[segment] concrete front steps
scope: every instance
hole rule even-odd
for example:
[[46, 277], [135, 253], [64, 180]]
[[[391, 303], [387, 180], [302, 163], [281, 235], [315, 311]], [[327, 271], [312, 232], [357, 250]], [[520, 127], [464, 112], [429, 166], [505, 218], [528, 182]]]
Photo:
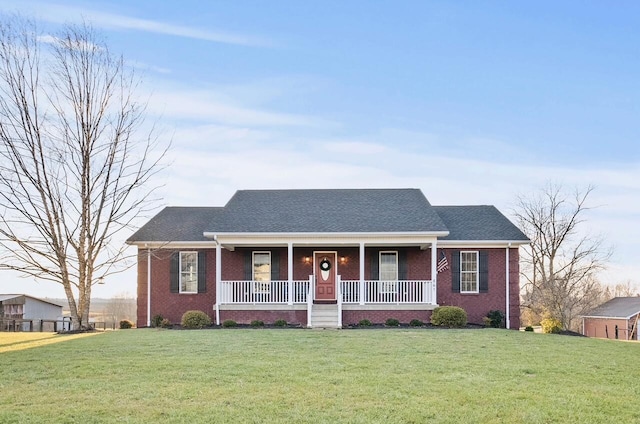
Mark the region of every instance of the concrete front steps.
[[342, 328], [339, 324], [338, 309], [337, 304], [315, 304], [312, 306], [311, 319], [311, 328], [333, 328], [331, 329]]

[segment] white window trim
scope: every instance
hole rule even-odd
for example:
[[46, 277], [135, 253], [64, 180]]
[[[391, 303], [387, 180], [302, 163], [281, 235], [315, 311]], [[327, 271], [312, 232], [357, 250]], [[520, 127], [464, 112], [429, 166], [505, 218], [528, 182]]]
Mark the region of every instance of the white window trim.
[[[198, 294], [198, 269], [199, 268], [198, 257], [199, 256], [197, 251], [179, 251], [179, 294]], [[183, 279], [182, 264], [183, 254], [195, 254], [195, 272], [196, 278], [195, 291], [186, 291], [182, 289], [183, 285], [182, 283]]]
[[[399, 258], [398, 251], [387, 250], [385, 251], [379, 251], [378, 266], [379, 279], [380, 281], [379, 292], [382, 294], [389, 294], [391, 293], [396, 294], [397, 290], [399, 267]], [[391, 253], [395, 254], [395, 268], [396, 274], [394, 279], [390, 280], [384, 280], [380, 277], [381, 271], [382, 260], [381, 259], [384, 253], [388, 254]]]
[[[271, 294], [271, 274], [272, 260], [271, 251], [252, 251], [252, 274], [253, 288], [253, 292], [259, 294]], [[269, 262], [269, 281], [255, 281], [255, 254], [268, 254]]]
[[[479, 251], [460, 251], [459, 264], [460, 262], [460, 293], [465, 294], [474, 294], [479, 293], [479, 279], [480, 271], [479, 266], [480, 268], [479, 259]], [[475, 254], [476, 262], [475, 281], [475, 285], [476, 289], [472, 291], [463, 291], [463, 273], [468, 274], [473, 273], [470, 271], [463, 271], [462, 266], [462, 258], [464, 253], [471, 253]]]

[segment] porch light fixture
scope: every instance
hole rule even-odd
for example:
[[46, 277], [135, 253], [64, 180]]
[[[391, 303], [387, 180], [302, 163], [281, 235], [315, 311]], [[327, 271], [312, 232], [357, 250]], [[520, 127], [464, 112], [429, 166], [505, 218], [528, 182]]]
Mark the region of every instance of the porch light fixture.
[[303, 256], [303, 262], [306, 264], [310, 264], [311, 262], [311, 258], [309, 256], [305, 256], [304, 258]]
[[340, 264], [345, 264], [347, 261], [347, 257], [343, 256], [341, 256], [340, 259]]

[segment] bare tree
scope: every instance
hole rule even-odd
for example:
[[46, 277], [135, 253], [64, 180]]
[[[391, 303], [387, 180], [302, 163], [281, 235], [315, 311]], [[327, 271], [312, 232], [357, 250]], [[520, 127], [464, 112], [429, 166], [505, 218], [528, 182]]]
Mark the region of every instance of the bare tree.
[[628, 280], [624, 283], [619, 283], [612, 287], [606, 287], [606, 300], [608, 300], [617, 297], [631, 297], [640, 296], [640, 292], [636, 285], [632, 284], [631, 280]]
[[522, 254], [524, 284], [523, 289], [523, 307], [528, 308], [537, 316], [547, 315], [560, 321], [564, 329], [575, 328], [576, 318], [601, 302], [603, 298], [603, 288], [597, 280], [597, 274], [605, 265], [610, 253], [603, 245], [603, 239], [583, 234], [584, 214], [590, 209], [586, 201], [593, 190], [591, 185], [583, 191], [576, 190], [572, 196], [565, 194], [560, 186], [550, 184], [536, 194], [519, 198], [514, 212], [519, 225], [531, 240], [531, 245]]
[[154, 187], [148, 187], [150, 179], [158, 170], [166, 149], [159, 146], [151, 131], [140, 135], [146, 105], [133, 98], [138, 83], [131, 70], [126, 68], [122, 57], [114, 55], [89, 25], [68, 26], [55, 36], [39, 34], [35, 22], [13, 16], [0, 19], [0, 269], [16, 270], [23, 275], [56, 282], [63, 286], [77, 328], [87, 328], [92, 286], [102, 278], [123, 270], [124, 244], [114, 242], [115, 235], [130, 227], [132, 219], [152, 207]]
[[136, 315], [136, 302], [134, 298], [125, 293], [119, 293], [108, 300], [108, 301], [104, 307], [103, 314], [105, 321], [116, 324], [120, 321], [126, 319], [133, 321], [135, 321]]

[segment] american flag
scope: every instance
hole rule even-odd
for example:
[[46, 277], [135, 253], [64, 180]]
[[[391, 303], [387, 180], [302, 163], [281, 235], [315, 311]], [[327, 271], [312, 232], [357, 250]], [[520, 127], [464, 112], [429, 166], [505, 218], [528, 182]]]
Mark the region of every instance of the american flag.
[[439, 273], [441, 272], [449, 269], [448, 261], [446, 256], [443, 250], [441, 250], [441, 257], [437, 264], [437, 272]]

